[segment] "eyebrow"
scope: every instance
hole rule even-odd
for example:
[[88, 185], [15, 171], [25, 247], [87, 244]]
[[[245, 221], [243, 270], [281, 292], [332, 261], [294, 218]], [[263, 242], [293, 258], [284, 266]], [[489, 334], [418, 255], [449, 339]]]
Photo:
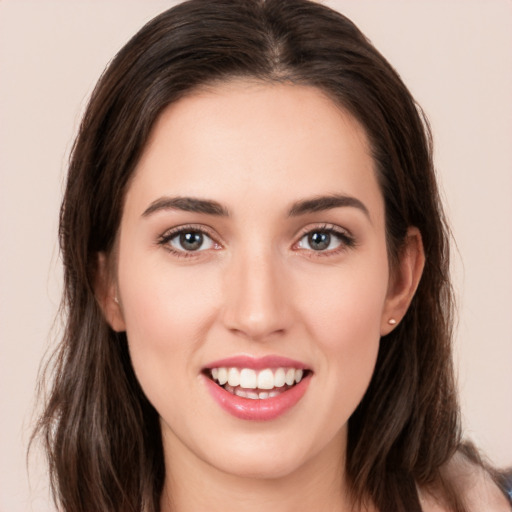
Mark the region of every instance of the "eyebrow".
[[[169, 197], [165, 196], [157, 199], [151, 203], [149, 207], [143, 212], [142, 216], [146, 217], [156, 212], [163, 210], [178, 210], [225, 217], [229, 216], [229, 212], [226, 208], [216, 201], [190, 197]], [[370, 219], [369, 212], [366, 206], [357, 198], [351, 196], [336, 194], [332, 195], [315, 197], [310, 199], [306, 199], [295, 202], [291, 207], [288, 213], [288, 217], [295, 217], [309, 213], [313, 213], [343, 207], [351, 207], [359, 209]]]
[[162, 197], [152, 202], [148, 208], [143, 212], [142, 216], [146, 217], [156, 212], [163, 210], [179, 210], [183, 211], [201, 213], [205, 214], [225, 217], [229, 215], [228, 211], [219, 203], [215, 201], [189, 197]]
[[341, 207], [352, 207], [360, 210], [370, 219], [369, 211], [365, 205], [358, 199], [354, 197], [345, 195], [335, 194], [334, 195], [322, 196], [316, 197], [295, 202], [290, 209], [288, 215], [294, 217], [310, 213], [328, 210]]

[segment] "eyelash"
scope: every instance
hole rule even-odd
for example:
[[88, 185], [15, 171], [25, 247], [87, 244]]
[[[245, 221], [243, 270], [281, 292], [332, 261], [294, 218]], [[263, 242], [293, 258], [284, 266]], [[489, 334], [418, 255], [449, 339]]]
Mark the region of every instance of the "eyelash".
[[193, 233], [197, 233], [209, 238], [216, 247], [215, 249], [222, 247], [215, 239], [210, 230], [203, 225], [183, 225], [169, 230], [160, 236], [157, 243], [162, 246], [173, 255], [179, 258], [188, 258], [196, 256], [197, 253], [204, 252], [204, 248], [203, 250], [190, 251], [174, 249], [170, 244], [172, 240], [182, 234]]
[[[356, 246], [356, 241], [352, 234], [351, 234], [346, 230], [331, 224], [322, 224], [324, 225], [319, 225], [312, 228], [308, 227], [300, 234], [299, 239], [294, 245], [300, 251], [305, 251], [309, 253], [310, 257], [327, 257], [337, 255]], [[328, 250], [320, 250], [316, 251], [312, 249], [299, 248], [298, 245], [305, 237], [314, 233], [321, 233], [336, 237], [340, 241], [340, 245], [334, 249]]]
[[[310, 257], [326, 257], [336, 255], [340, 253], [356, 246], [355, 238], [347, 231], [331, 224], [325, 224], [313, 227], [309, 227], [301, 232], [298, 238], [298, 241], [293, 244], [293, 248], [298, 251], [304, 251], [310, 253]], [[170, 244], [173, 239], [183, 234], [192, 233], [196, 233], [208, 237], [215, 246], [214, 250], [221, 248], [221, 244], [217, 242], [210, 230], [206, 229], [204, 225], [183, 225], [167, 231], [159, 237], [157, 243], [178, 258], [188, 258], [196, 256], [198, 253], [205, 252], [207, 249], [192, 251], [174, 249]], [[314, 233], [321, 233], [336, 237], [340, 240], [340, 245], [334, 249], [328, 250], [317, 250], [297, 247], [305, 237]]]

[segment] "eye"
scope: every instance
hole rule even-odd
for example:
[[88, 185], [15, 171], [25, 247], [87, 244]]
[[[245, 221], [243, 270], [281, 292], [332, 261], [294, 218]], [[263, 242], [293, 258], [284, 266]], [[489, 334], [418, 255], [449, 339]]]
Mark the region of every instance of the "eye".
[[199, 229], [185, 227], [183, 228], [173, 230], [165, 234], [160, 238], [159, 243], [172, 252], [182, 254], [205, 251], [205, 250], [217, 248], [218, 244], [206, 233]]
[[299, 242], [298, 247], [302, 249], [308, 249], [316, 251], [322, 251], [331, 250], [335, 249], [341, 245], [340, 237], [333, 236], [332, 232], [322, 231], [313, 231], [308, 233], [301, 238]]
[[354, 239], [346, 233], [330, 227], [318, 228], [307, 232], [301, 237], [296, 247], [299, 249], [310, 250], [317, 252], [334, 252], [345, 247], [350, 247], [354, 245]]
[[190, 231], [186, 232], [182, 232], [174, 236], [169, 242], [174, 249], [188, 251], [194, 251], [205, 250], [213, 247], [213, 241], [206, 235], [198, 231]]

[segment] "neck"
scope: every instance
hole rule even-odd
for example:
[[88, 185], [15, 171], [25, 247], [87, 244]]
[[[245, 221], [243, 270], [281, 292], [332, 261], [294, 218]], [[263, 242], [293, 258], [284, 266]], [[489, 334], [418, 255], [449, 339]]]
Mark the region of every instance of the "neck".
[[274, 478], [240, 476], [224, 472], [192, 454], [186, 448], [175, 444], [172, 450], [166, 450], [166, 468], [166, 478], [161, 503], [161, 512], [183, 512], [193, 510], [208, 510], [212, 512], [235, 510], [242, 512], [260, 511], [266, 509], [275, 512], [290, 512], [298, 510], [315, 510], [343, 512], [353, 511], [345, 480], [344, 466], [346, 435], [341, 433], [336, 438], [312, 459], [305, 461], [288, 474]]

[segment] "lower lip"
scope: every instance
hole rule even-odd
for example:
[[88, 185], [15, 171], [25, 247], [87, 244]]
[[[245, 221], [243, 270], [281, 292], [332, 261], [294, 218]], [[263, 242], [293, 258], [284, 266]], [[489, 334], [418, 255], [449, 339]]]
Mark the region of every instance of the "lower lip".
[[310, 383], [311, 373], [302, 379], [299, 383], [275, 397], [264, 399], [250, 399], [237, 396], [227, 391], [209, 378], [204, 376], [208, 390], [216, 402], [226, 411], [239, 419], [257, 421], [266, 421], [274, 419], [280, 416], [297, 404], [304, 395]]

